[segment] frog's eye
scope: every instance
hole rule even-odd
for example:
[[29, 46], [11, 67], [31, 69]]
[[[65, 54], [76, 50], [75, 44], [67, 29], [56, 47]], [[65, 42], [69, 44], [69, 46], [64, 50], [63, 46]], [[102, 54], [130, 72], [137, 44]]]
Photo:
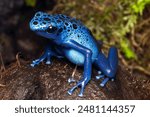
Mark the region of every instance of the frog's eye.
[[46, 32], [47, 31], [48, 33], [52, 33], [56, 32], [57, 28], [51, 25], [47, 28]]

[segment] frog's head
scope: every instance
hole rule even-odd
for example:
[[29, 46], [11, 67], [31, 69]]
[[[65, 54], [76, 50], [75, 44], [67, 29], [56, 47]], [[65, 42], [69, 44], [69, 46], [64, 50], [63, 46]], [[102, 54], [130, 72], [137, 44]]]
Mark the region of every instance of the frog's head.
[[57, 23], [55, 23], [54, 16], [52, 15], [46, 14], [48, 13], [41, 12], [37, 12], [33, 18], [30, 22], [30, 29], [40, 35], [47, 38], [52, 39], [56, 39], [58, 28]]

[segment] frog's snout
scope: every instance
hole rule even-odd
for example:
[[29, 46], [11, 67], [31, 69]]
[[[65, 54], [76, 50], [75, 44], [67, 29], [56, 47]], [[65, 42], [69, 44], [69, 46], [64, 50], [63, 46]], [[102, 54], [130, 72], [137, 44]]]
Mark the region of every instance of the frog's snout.
[[30, 29], [33, 31], [36, 31], [38, 28], [38, 21], [34, 21], [33, 18], [30, 22], [29, 27], [30, 25]]
[[49, 14], [44, 13], [40, 11], [36, 13], [35, 14], [32, 20], [31, 19], [29, 26], [30, 24], [30, 29], [33, 31], [45, 31], [45, 30], [49, 25], [50, 19], [48, 15]]

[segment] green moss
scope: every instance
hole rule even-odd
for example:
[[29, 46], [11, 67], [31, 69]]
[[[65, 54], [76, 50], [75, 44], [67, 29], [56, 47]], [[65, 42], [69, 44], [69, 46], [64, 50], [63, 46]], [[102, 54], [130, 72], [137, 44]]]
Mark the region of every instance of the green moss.
[[33, 7], [35, 7], [37, 1], [35, 0], [25, 0], [25, 4], [28, 6]]
[[120, 43], [122, 51], [126, 57], [126, 58], [131, 59], [136, 59], [136, 55], [133, 50], [132, 50], [130, 46], [129, 41], [126, 40], [128, 39], [122, 39], [121, 43]]
[[150, 4], [150, 0], [137, 0], [137, 2], [135, 4], [131, 5], [131, 7], [135, 13], [139, 13], [142, 14], [144, 9], [146, 5]]

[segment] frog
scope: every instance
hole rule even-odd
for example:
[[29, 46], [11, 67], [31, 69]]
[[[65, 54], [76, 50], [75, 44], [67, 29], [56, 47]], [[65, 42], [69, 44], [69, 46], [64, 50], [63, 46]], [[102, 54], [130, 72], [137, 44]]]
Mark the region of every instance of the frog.
[[[65, 58], [67, 59], [74, 64], [78, 66], [82, 66], [84, 70], [83, 69], [83, 74], [80, 80], [76, 82], [76, 83], [72, 88], [68, 90], [68, 95], [72, 95], [74, 91], [78, 88], [80, 88], [80, 90], [78, 96], [82, 97], [86, 86], [91, 81], [92, 67], [93, 65], [97, 70], [98, 74], [97, 72], [96, 80], [100, 80], [101, 82], [99, 85], [103, 88], [109, 80], [114, 81], [116, 78], [117, 71], [118, 65], [118, 51], [116, 47], [112, 46], [110, 47], [108, 52], [108, 56], [105, 56], [105, 55], [92, 33], [88, 27], [84, 25], [81, 21], [69, 16], [62, 14], [50, 14], [42, 11], [38, 11], [38, 13], [37, 11], [31, 20], [30, 19], [29, 25], [30, 29], [38, 35], [44, 37], [44, 38], [49, 40], [49, 41], [46, 46], [44, 53], [37, 59], [32, 61], [31, 66], [34, 67], [38, 65], [42, 62], [45, 61], [47, 65], [51, 64], [51, 57], [62, 58], [60, 59]], [[69, 83], [74, 81], [76, 80], [70, 78]]]

